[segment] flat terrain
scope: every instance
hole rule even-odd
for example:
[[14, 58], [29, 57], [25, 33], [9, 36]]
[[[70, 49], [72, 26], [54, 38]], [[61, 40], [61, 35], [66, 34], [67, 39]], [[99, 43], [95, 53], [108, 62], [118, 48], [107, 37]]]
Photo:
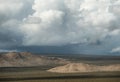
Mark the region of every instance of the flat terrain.
[[[0, 67], [0, 82], [120, 82], [120, 72], [99, 72], [83, 73], [54, 73], [45, 71], [58, 66], [60, 65], [54, 64], [48, 64], [48, 62], [45, 66], [43, 61], [42, 64], [40, 66], [28, 67]], [[96, 65], [103, 65], [116, 64], [120, 64], [120, 56], [88, 56], [83, 55], [79, 56], [61, 55], [46, 55], [46, 57], [41, 57], [46, 60], [48, 60], [48, 59], [52, 62], [54, 59], [56, 64], [63, 60], [62, 60], [58, 58], [62, 58], [68, 60], [72, 62], [79, 63], [84, 63]], [[12, 56], [12, 58], [10, 54], [10, 56], [11, 60], [16, 59], [15, 61], [18, 61], [17, 58], [20, 60], [22, 60], [21, 57]], [[8, 61], [9, 58], [5, 59], [5, 61]], [[32, 59], [34, 62], [35, 58], [34, 60], [32, 56]], [[51, 57], [52, 57], [52, 59], [47, 57]], [[27, 56], [26, 59], [29, 59]], [[57, 60], [56, 58], [53, 57], [55, 57], [57, 57]]]
[[109, 72], [91, 73], [77, 73], [65, 74], [59, 73], [61, 74], [57, 73], [52, 73], [44, 71], [45, 70], [49, 69], [49, 67], [28, 67], [26, 68], [0, 68], [0, 82], [120, 82], [120, 72], [111, 72], [107, 73]]

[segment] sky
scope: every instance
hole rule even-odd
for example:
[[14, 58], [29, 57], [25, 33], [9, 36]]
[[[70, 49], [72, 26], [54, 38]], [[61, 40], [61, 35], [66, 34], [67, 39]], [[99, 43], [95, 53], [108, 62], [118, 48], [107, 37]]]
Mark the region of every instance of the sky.
[[107, 55], [111, 54], [115, 54], [120, 55], [120, 0], [0, 0], [0, 52], [5, 51], [27, 51], [43, 53], [56, 53], [87, 54], [107, 54]]

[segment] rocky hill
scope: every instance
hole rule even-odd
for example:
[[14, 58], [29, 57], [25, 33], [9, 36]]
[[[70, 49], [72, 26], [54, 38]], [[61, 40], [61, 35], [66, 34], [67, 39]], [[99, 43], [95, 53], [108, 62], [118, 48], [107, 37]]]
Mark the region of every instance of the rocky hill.
[[35, 55], [31, 53], [27, 52], [9, 52], [11, 53], [1, 54], [0, 55], [0, 67], [21, 67], [34, 66], [49, 65], [58, 65], [59, 64], [60, 65], [69, 63], [70, 62], [66, 60], [61, 58], [52, 57], [48, 57], [39, 55]]
[[100, 72], [107, 71], [105, 72], [110, 71], [120, 71], [120, 64], [108, 65], [104, 65], [106, 66], [102, 65], [103, 66], [94, 65], [87, 64], [81, 63], [69, 63], [69, 64], [62, 66], [56, 67], [49, 70], [47, 71], [51, 72], [64, 73], [73, 73], [86, 72]]

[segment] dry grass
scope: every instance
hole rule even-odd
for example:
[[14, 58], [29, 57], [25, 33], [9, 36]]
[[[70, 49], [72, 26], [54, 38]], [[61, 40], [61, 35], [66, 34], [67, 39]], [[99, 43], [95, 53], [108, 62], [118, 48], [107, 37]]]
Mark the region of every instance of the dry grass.
[[[0, 72], [0, 82], [120, 82], [120, 72], [110, 72], [108, 73], [109, 72], [104, 73], [100, 72], [102, 73], [78, 73], [74, 74], [76, 73], [67, 74], [51, 73], [39, 70], [34, 70], [35, 69], [31, 70], [23, 70], [15, 72]], [[89, 77], [89, 76], [93, 76], [94, 77]], [[104, 76], [106, 77], [103, 77]], [[108, 77], [109, 76], [111, 77]]]
[[8, 81], [11, 82], [120, 82], [120, 78], [94, 78], [90, 79], [86, 78], [87, 79], [60, 79], [48, 80], [49, 79], [43, 80], [29, 80], [15, 81]]

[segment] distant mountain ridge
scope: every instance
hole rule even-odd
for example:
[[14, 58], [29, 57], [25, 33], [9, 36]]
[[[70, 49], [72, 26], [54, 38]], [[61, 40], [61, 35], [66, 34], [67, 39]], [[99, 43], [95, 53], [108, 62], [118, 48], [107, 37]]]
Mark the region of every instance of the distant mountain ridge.
[[34, 66], [49, 65], [62, 64], [66, 64], [70, 62], [65, 59], [54, 57], [48, 57], [39, 55], [35, 55], [31, 53], [27, 52], [8, 52], [10, 53], [0, 54], [0, 67], [21, 67]]

